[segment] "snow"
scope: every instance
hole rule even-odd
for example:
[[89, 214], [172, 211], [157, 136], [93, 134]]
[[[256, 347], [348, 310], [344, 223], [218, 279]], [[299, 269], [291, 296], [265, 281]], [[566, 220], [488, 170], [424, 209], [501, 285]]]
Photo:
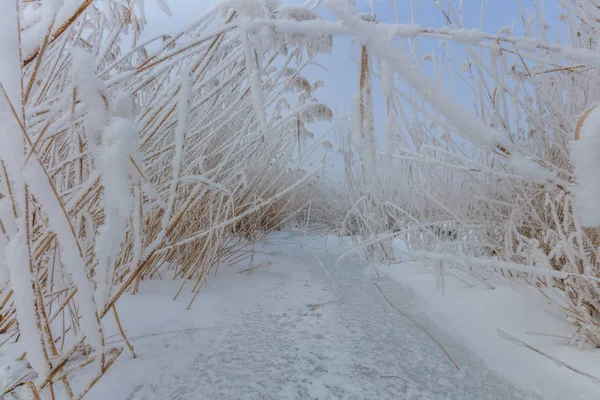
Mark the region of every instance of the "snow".
[[166, 1], [164, 0], [155, 0], [157, 1], [157, 5], [162, 12], [169, 17], [172, 16], [172, 13]]
[[546, 184], [558, 178], [556, 172], [546, 170], [537, 163], [535, 161], [532, 157], [526, 156], [517, 156], [511, 155], [508, 159], [510, 166], [514, 168], [514, 170], [526, 179], [532, 182]]
[[133, 208], [133, 196], [131, 195], [130, 164], [130, 157], [140, 159], [137, 140], [138, 130], [137, 126], [129, 120], [121, 117], [114, 117], [104, 130], [102, 147], [98, 155], [98, 159], [102, 173], [102, 181], [105, 191], [105, 200], [109, 208], [113, 208], [119, 211], [120, 215], [125, 218], [129, 217]]
[[516, 263], [504, 262], [483, 257], [469, 257], [461, 255], [426, 252], [415, 251], [410, 253], [413, 257], [439, 261], [466, 261], [469, 266], [471, 267], [503, 269], [508, 271], [521, 272], [527, 273], [539, 276], [545, 276], [565, 279], [569, 274], [568, 273], [547, 268], [542, 268], [534, 266], [528, 266]]
[[[186, 311], [186, 296], [171, 300], [181, 282], [168, 279], [143, 281], [137, 295], [127, 295], [118, 303], [120, 318], [137, 354], [134, 360], [126, 350], [86, 397], [91, 400], [108, 398], [147, 399], [414, 399], [588, 399], [600, 395], [600, 386], [498, 335], [497, 328], [544, 349], [558, 358], [592, 374], [597, 372], [595, 351], [574, 349], [555, 337], [527, 336], [525, 330], [539, 330], [542, 325], [546, 333], [568, 336], [574, 329], [545, 304], [535, 301], [519, 287], [498, 286], [493, 290], [482, 284], [467, 285], [457, 279], [447, 277], [446, 297], [436, 293], [432, 271], [412, 262], [378, 266], [380, 277], [358, 257], [347, 256], [338, 268], [334, 266], [343, 246], [337, 237], [309, 236], [304, 239], [301, 232], [270, 234], [266, 242], [257, 245], [253, 269], [249, 271], [247, 261], [220, 267], [219, 273], [203, 287], [191, 309]], [[12, 366], [0, 372], [0, 379], [20, 368], [6, 357], [18, 355], [22, 342], [10, 343], [0, 357], [0, 364]], [[116, 327], [108, 321], [105, 327], [107, 347], [124, 345]], [[459, 372], [432, 339], [409, 319], [414, 320], [440, 342], [460, 367]], [[86, 369], [71, 380], [75, 388], [95, 371]], [[376, 282], [392, 303], [411, 318], [406, 318], [391, 307], [378, 290]]]
[[573, 189], [575, 211], [581, 218], [583, 226], [590, 227], [600, 226], [600, 176], [598, 175], [600, 170], [600, 108], [594, 107], [587, 116], [581, 127], [579, 139], [571, 142], [571, 160], [574, 166], [574, 176], [577, 184]]
[[16, 1], [4, 0], [1, 2], [3, 11], [0, 15], [0, 24], [3, 28], [3, 33], [0, 37], [0, 71], [3, 71], [0, 75], [0, 83], [7, 97], [14, 107], [19, 107], [21, 96], [21, 74], [19, 54], [18, 19], [18, 13]]
[[[37, 8], [33, 7], [25, 7], [23, 11], [23, 17], [20, 25], [25, 28], [21, 36], [23, 59], [27, 59], [39, 49], [50, 29], [54, 31], [74, 15], [75, 11], [84, 3], [80, 0], [52, 0], [42, 2], [41, 7]], [[15, 3], [10, 0], [6, 0], [6, 3]], [[6, 32], [10, 31], [6, 28]], [[7, 6], [2, 9], [9, 7]]]
[[260, 1], [236, 0], [225, 0], [220, 3], [221, 10], [223, 15], [225, 15], [231, 9], [235, 10], [238, 15], [245, 18], [259, 18], [264, 16], [264, 9]]
[[451, 31], [452, 39], [465, 44], [477, 45], [478, 44], [488, 36], [484, 32], [473, 29], [472, 30], [464, 29], [456, 29]]
[[110, 112], [113, 117], [120, 117], [130, 119], [134, 117], [133, 100], [131, 93], [124, 91], [120, 91], [114, 95], [110, 105]]
[[[455, 337], [460, 338], [498, 374], [521, 388], [530, 390], [545, 399], [586, 399], [597, 398], [600, 393], [600, 386], [591, 379], [582, 376], [549, 359], [506, 338], [507, 334], [540, 350], [552, 357], [596, 378], [600, 377], [600, 368], [597, 363], [598, 349], [579, 349], [569, 345], [569, 339], [575, 334], [576, 328], [568, 323], [557, 307], [549, 305], [547, 300], [541, 297], [535, 288], [503, 280], [499, 275], [497, 279], [482, 282], [458, 269], [445, 266], [445, 291], [443, 295], [436, 289], [436, 270], [420, 262], [405, 260], [399, 264], [379, 266], [379, 272], [388, 276], [409, 287], [416, 294], [426, 313]], [[406, 249], [400, 241], [398, 248]]]
[[26, 239], [21, 231], [15, 235], [13, 235], [8, 245], [6, 259], [10, 269], [10, 274], [14, 293], [16, 310], [24, 343], [24, 347], [28, 349], [28, 360], [36, 373], [40, 376], [47, 376], [50, 371], [50, 367], [45, 357], [45, 351], [42, 339], [42, 334], [39, 328], [34, 295], [32, 287], [33, 285], [33, 277], [30, 270], [28, 250], [26, 246]]
[[192, 89], [189, 71], [183, 71], [180, 76], [180, 86], [178, 95], [177, 112], [178, 117], [174, 140], [175, 150], [175, 154], [172, 161], [172, 178], [170, 183], [168, 203], [162, 219], [162, 226], [160, 240], [166, 233], [177, 194], [177, 187], [181, 170], [185, 155], [184, 148], [188, 126], [190, 109], [190, 104]]
[[92, 283], [88, 277], [79, 242], [73, 232], [74, 230], [69, 219], [55, 194], [55, 190], [49, 181], [37, 156], [32, 156], [23, 173], [27, 183], [35, 196], [43, 201], [45, 208], [44, 212], [48, 219], [50, 229], [56, 234], [61, 251], [62, 261], [73, 282], [78, 288], [75, 298], [79, 305], [79, 313], [81, 317], [81, 327], [93, 349], [98, 350], [102, 348], [101, 328], [97, 318], [93, 295], [94, 291]]
[[306, 21], [315, 20], [319, 19], [319, 15], [315, 11], [308, 8], [302, 5], [294, 4], [282, 4], [275, 10], [275, 14], [281, 19], [300, 21]]
[[74, 83], [76, 81], [77, 97], [82, 100], [86, 107], [87, 113], [85, 119], [86, 130], [93, 133], [97, 132], [105, 125], [108, 112], [107, 108], [108, 104], [104, 103], [106, 98], [104, 85], [100, 79], [95, 73], [96, 68], [93, 56], [82, 48], [74, 48], [72, 51], [72, 67], [74, 71]]

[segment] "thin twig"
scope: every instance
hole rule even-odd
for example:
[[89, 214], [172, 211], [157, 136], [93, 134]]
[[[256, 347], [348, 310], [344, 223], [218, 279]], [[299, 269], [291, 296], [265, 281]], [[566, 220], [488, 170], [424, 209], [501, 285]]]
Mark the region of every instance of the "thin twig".
[[443, 345], [420, 323], [401, 310], [395, 305], [389, 299], [382, 290], [379, 285], [375, 282], [374, 284], [378, 289], [381, 294], [388, 303], [397, 311], [419, 328], [431, 338], [443, 352], [455, 367], [456, 369], [460, 371], [460, 369], [458, 365], [453, 359]]
[[528, 344], [501, 330], [498, 330], [498, 334], [503, 338], [513, 343], [527, 348], [547, 358], [555, 363], [556, 365], [564, 367], [572, 371], [589, 379], [593, 382], [600, 385], [600, 378], [598, 378], [582, 371], [560, 360], [555, 357], [548, 354], [543, 351]]

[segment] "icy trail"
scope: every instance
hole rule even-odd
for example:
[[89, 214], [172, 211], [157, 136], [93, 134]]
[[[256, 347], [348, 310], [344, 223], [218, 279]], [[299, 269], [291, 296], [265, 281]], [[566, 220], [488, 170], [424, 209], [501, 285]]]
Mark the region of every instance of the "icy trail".
[[[139, 356], [134, 360], [126, 352], [90, 393], [88, 399], [361, 399], [535, 399], [539, 398], [520, 391], [490, 371], [482, 361], [433, 323], [420, 315], [414, 296], [397, 282], [385, 277], [378, 279], [367, 273], [362, 261], [349, 256], [338, 269], [334, 267], [337, 254], [324, 251], [324, 238], [307, 239], [301, 248], [300, 234], [282, 233], [270, 237], [269, 241], [258, 249], [253, 272], [240, 272], [248, 266], [221, 267], [218, 275], [203, 288], [191, 310], [185, 310], [187, 299], [171, 301], [177, 283], [168, 281], [146, 282], [136, 296], [126, 296], [120, 305], [121, 318]], [[374, 285], [375, 280], [395, 304], [417, 317], [450, 352], [463, 371], [459, 373], [430, 338], [388, 304]]]

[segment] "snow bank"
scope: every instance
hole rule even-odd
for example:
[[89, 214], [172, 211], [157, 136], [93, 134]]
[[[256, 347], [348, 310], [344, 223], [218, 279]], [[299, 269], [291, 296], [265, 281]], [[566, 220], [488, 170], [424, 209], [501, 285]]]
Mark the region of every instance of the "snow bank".
[[379, 271], [410, 287], [422, 302], [419, 306], [454, 336], [461, 339], [495, 371], [524, 389], [534, 391], [543, 398], [587, 399], [596, 398], [600, 395], [600, 387], [588, 379], [524, 347], [518, 346], [500, 335], [499, 331], [505, 332], [588, 374], [600, 377], [600, 368], [597, 363], [598, 349], [576, 349], [568, 343], [575, 330], [556, 309], [535, 294], [532, 288], [509, 284], [505, 281], [478, 283], [472, 276], [455, 269], [446, 270], [444, 296], [436, 288], [436, 277], [432, 268], [425, 269], [415, 263], [401, 263], [379, 266]]

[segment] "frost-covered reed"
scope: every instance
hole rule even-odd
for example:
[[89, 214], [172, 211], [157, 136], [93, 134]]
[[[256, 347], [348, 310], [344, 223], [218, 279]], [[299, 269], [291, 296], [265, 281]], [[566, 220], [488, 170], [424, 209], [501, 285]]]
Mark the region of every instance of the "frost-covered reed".
[[[305, 154], [297, 149], [307, 137], [305, 123], [332, 117], [329, 109], [314, 98], [320, 83], [309, 83], [301, 72], [316, 55], [332, 48], [330, 34], [286, 34], [252, 21], [259, 19], [306, 21], [319, 19], [313, 11], [303, 7], [230, 1], [214, 7], [177, 35], [141, 39], [145, 21], [143, 1], [32, 1], [8, 0], [3, 3], [0, 82], [2, 86], [0, 152], [0, 329], [4, 342], [20, 338], [28, 366], [0, 395], [49, 396], [53, 398], [82, 398], [123, 351], [105, 344], [104, 318], [118, 318], [118, 300], [125, 291], [136, 291], [141, 280], [149, 277], [182, 278], [182, 287], [189, 282], [190, 306], [207, 276], [223, 262], [251, 255], [245, 246], [282, 222], [294, 209], [294, 193], [315, 175], [296, 168]], [[83, 370], [89, 379], [74, 385], [70, 378]], [[161, 9], [168, 13], [168, 3], [160, 2]]]
[[[365, 250], [369, 258], [387, 262], [392, 258], [392, 238], [403, 238], [415, 256], [439, 260], [467, 270], [483, 279], [500, 275], [530, 284], [561, 309], [579, 329], [572, 342], [600, 346], [600, 263], [598, 251], [600, 244], [600, 202], [597, 166], [600, 159], [597, 101], [598, 66], [597, 35], [600, 8], [585, 0], [562, 0], [559, 20], [551, 27], [543, 19], [543, 3], [525, 3], [522, 16], [515, 16], [522, 26], [507, 26], [494, 33], [463, 26], [462, 7], [472, 7], [465, 2], [436, 2], [448, 25], [443, 28], [420, 26], [408, 17], [398, 23], [374, 22], [340, 3], [330, 1], [344, 27], [329, 26], [331, 34], [356, 34], [360, 53], [372, 60], [362, 71], [372, 68], [382, 86], [377, 104], [386, 104], [386, 119], [374, 122], [385, 129], [386, 147], [374, 150], [369, 137], [373, 120], [368, 94], [375, 86], [361, 75], [356, 77], [358, 89], [353, 116], [338, 133], [344, 152], [348, 197], [341, 232], [356, 234], [356, 248]], [[421, 50], [424, 39], [438, 41], [437, 50]], [[470, 110], [460, 106], [458, 100], [464, 101], [467, 92], [474, 108]]]

